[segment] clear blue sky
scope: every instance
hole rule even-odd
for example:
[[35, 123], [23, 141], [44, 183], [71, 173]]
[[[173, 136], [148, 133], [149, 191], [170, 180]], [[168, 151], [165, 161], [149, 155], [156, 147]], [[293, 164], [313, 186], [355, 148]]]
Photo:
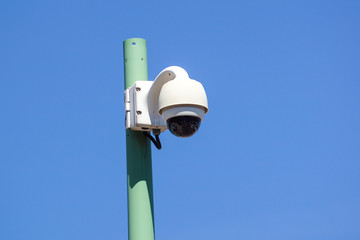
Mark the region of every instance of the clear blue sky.
[[122, 40], [139, 36], [148, 40], [149, 79], [153, 79], [166, 66], [178, 65], [186, 69], [192, 78], [202, 82], [207, 92], [210, 110], [197, 134], [188, 139], [176, 138], [168, 132], [161, 135], [163, 150], [153, 149], [153, 166], [156, 238], [178, 240], [188, 239], [301, 240], [305, 239], [328, 240], [360, 240], [360, 1], [219, 1], [14, 1], [0, 2], [0, 240], [127, 239], [126, 180]]

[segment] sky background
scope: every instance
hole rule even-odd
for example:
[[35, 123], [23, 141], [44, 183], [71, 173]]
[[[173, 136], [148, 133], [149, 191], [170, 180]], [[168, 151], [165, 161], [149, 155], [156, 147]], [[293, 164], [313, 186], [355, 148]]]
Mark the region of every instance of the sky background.
[[134, 37], [146, 38], [148, 45], [149, 78], [154, 79], [161, 70], [174, 64], [186, 68], [191, 78], [201, 81], [207, 91], [209, 110], [197, 134], [187, 139], [177, 138], [168, 131], [161, 135], [163, 150], [152, 148], [156, 239], [171, 240], [193, 239], [300, 240], [352, 240], [360, 238], [360, 1], [355, 1], [130, 1], [13, 1], [0, 1], [0, 240], [45, 239], [113, 240], [127, 239], [127, 197], [123, 90], [124, 80], [122, 41]]

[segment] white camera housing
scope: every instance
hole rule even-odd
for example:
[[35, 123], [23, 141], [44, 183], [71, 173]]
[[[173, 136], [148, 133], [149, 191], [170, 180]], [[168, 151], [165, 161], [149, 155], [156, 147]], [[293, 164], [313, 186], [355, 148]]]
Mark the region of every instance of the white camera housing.
[[190, 116], [198, 118], [202, 121], [205, 115], [208, 111], [208, 105], [206, 93], [201, 83], [197, 81], [190, 79], [188, 74], [183, 68], [176, 66], [172, 66], [165, 69], [156, 77], [155, 81], [136, 81], [133, 86], [125, 90], [126, 128], [138, 131], [149, 131], [157, 129], [162, 132], [168, 129], [167, 124], [168, 120], [175, 117]]

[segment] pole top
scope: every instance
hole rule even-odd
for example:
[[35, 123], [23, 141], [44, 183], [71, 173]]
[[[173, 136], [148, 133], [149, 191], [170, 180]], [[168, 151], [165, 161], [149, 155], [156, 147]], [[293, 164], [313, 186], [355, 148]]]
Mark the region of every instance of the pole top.
[[123, 41], [124, 47], [127, 46], [131, 45], [134, 46], [138, 45], [139, 44], [145, 44], [146, 46], [146, 40], [142, 38], [130, 38], [128, 39], [127, 39]]

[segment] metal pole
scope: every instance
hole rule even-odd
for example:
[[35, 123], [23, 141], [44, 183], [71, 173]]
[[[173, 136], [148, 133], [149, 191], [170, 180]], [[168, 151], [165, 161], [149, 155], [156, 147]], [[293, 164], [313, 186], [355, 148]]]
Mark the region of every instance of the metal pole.
[[[128, 240], [154, 240], [154, 219], [153, 196], [152, 171], [151, 148], [150, 141], [144, 136], [142, 132], [134, 131], [128, 129], [126, 132], [127, 169], [128, 203]], [[147, 55], [146, 40], [138, 38], [127, 39], [123, 42], [124, 54], [125, 89], [132, 86], [135, 81], [148, 81], [147, 60]]]

